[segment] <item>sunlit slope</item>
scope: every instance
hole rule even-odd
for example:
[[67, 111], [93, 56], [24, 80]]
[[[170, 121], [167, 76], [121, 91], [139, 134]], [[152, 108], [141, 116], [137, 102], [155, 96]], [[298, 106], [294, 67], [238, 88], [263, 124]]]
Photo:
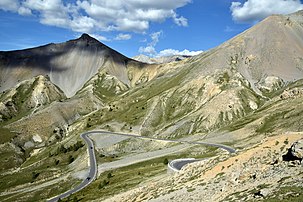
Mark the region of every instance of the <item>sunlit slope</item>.
[[155, 70], [168, 69], [163, 74], [158, 72], [154, 78], [145, 83], [140, 83], [125, 93], [111, 97], [108, 108], [104, 108], [96, 116], [90, 119], [90, 125], [94, 126], [101, 125], [105, 127], [111, 127], [112, 123], [118, 123], [119, 127], [114, 130], [122, 130], [126, 128], [130, 128], [143, 135], [150, 135], [170, 137], [176, 137], [215, 130], [230, 124], [239, 119], [253, 113], [293, 82], [303, 78], [303, 40], [302, 13], [299, 12], [288, 16], [277, 15], [269, 17], [257, 25], [218, 47], [192, 58], [183, 61], [155, 66]]

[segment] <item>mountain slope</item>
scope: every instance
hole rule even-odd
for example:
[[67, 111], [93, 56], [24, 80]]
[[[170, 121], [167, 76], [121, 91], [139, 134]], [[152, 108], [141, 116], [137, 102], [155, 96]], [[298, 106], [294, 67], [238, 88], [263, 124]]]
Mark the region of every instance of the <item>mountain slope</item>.
[[303, 62], [300, 62], [303, 56], [303, 27], [300, 21], [303, 17], [301, 12], [287, 16], [277, 15], [269, 17], [252, 28], [214, 49], [189, 59], [177, 63], [163, 64], [157, 66], [170, 70], [162, 74], [158, 73], [156, 77], [141, 85], [128, 91], [121, 96], [113, 99], [111, 104], [119, 107], [109, 112], [105, 110], [99, 112], [103, 117], [98, 116], [92, 117], [90, 125], [111, 125], [112, 121], [119, 122], [122, 130], [124, 123], [132, 126], [133, 130], [143, 135], [152, 135], [173, 138], [196, 133], [206, 133], [218, 129], [252, 113], [259, 108], [275, 95], [278, 91], [293, 82], [303, 78]]
[[273, 80], [273, 77], [279, 78], [286, 82], [291, 82], [299, 79], [303, 77], [303, 31], [302, 20], [303, 16], [302, 11], [288, 16], [278, 15], [271, 16], [250, 29], [228, 41], [220, 46], [214, 49], [209, 52], [195, 58], [195, 62], [204, 64], [194, 74], [206, 74], [216, 69], [229, 69], [237, 71], [243, 75], [248, 80], [255, 91], [259, 89], [261, 84], [265, 82], [268, 77], [267, 81]]
[[89, 79], [97, 73], [100, 68], [105, 69], [111, 74], [117, 77], [121, 81], [127, 85], [130, 85], [126, 68], [129, 63], [137, 63], [113, 50], [86, 34], [84, 34], [78, 39], [69, 41], [64, 43], [56, 44], [50, 44], [35, 48], [17, 51], [0, 52], [0, 91], [8, 89], [12, 87], [21, 81], [32, 78], [33, 76], [42, 75], [48, 75], [51, 81], [56, 85], [69, 97], [73, 96]]

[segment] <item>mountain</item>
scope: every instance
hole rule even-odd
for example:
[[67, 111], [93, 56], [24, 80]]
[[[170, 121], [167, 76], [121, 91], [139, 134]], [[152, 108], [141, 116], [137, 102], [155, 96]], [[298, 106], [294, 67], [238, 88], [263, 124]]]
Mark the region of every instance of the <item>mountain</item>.
[[184, 59], [192, 57], [193, 56], [183, 55], [174, 55], [170, 56], [156, 57], [152, 58], [142, 54], [137, 56], [136, 56], [131, 59], [133, 59], [144, 63], [153, 64], [159, 64], [173, 62], [184, 60]]
[[269, 84], [279, 78], [286, 82], [291, 82], [302, 78], [303, 72], [302, 48], [303, 44], [302, 36], [303, 32], [302, 21], [302, 12], [298, 12], [298, 13], [286, 16], [278, 15], [270, 16], [260, 23], [248, 30], [207, 53], [208, 57], [202, 56], [198, 57], [197, 61], [207, 64], [201, 68], [201, 73], [212, 71], [215, 69], [234, 69], [243, 75], [250, 83], [255, 91], [263, 83]]
[[101, 69], [107, 69], [109, 73], [114, 75], [127, 85], [130, 85], [126, 69], [129, 63], [135, 62], [130, 59], [113, 50], [95, 39], [84, 33], [80, 38], [63, 43], [57, 44], [50, 44], [35, 48], [17, 51], [0, 52], [0, 91], [8, 89], [14, 86], [21, 81], [26, 80], [39, 75], [49, 76], [51, 82], [58, 86], [66, 95], [68, 97], [72, 97], [76, 92], [82, 88], [85, 83]]
[[[257, 110], [290, 84], [303, 78], [302, 47], [303, 26], [300, 20], [302, 16], [300, 12], [289, 16], [275, 15], [268, 18], [252, 28], [237, 36], [218, 47], [186, 60], [159, 66], [171, 70], [164, 74], [160, 74], [137, 90], [123, 95], [115, 104], [120, 106], [119, 110], [112, 111], [110, 117], [116, 121], [133, 125], [134, 130], [138, 133], [144, 135], [162, 136], [166, 138], [173, 138], [182, 137], [186, 131], [190, 133], [207, 133], [226, 126], [237, 120], [247, 116]], [[110, 119], [92, 117], [93, 124], [106, 124]], [[138, 100], [136, 106], [127, 105], [134, 100]], [[128, 119], [123, 118], [122, 114], [129, 114]], [[119, 100], [125, 100], [125, 104]], [[145, 108], [142, 112], [141, 107]]]
[[[273, 201], [302, 199], [302, 158], [301, 154], [303, 103], [303, 11], [288, 15], [272, 15], [253, 27], [215, 48], [196, 56], [175, 62], [156, 64], [148, 64], [129, 59], [86, 35], [62, 44], [52, 44], [28, 50], [8, 52], [1, 52], [1, 87], [4, 91], [0, 98], [2, 121], [0, 125], [1, 144], [0, 157], [5, 160], [1, 165], [0, 200], [28, 201], [43, 200], [65, 192], [79, 183], [79, 179], [87, 179], [87, 148], [81, 144], [80, 133], [95, 130], [101, 130], [131, 134], [136, 136], [128, 137], [111, 134], [97, 134], [89, 136], [94, 142], [98, 166], [98, 178], [87, 187], [66, 200], [139, 201], [145, 200], [166, 201], [184, 201], [191, 197], [195, 200], [216, 201], [267, 199]], [[173, 176], [167, 174], [167, 162], [174, 159], [191, 157], [204, 160], [189, 165]], [[163, 141], [164, 139], [186, 142], [196, 141], [221, 144], [235, 148], [237, 152], [231, 155], [216, 147]], [[290, 158], [289, 152], [297, 154], [296, 158]]]

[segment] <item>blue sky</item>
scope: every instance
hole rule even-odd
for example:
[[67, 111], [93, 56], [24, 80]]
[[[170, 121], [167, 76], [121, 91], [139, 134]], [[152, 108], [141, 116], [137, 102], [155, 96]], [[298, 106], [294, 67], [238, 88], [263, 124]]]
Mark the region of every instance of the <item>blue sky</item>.
[[132, 57], [141, 53], [152, 56], [160, 56], [174, 54], [196, 54], [214, 47], [233, 37], [269, 15], [274, 14], [286, 14], [303, 9], [303, 3], [299, 0], [165, 0], [47, 0], [0, 0], [0, 50], [12, 50], [33, 47], [53, 42], [62, 42], [79, 37], [84, 32], [93, 36], [107, 45], [128, 56]]

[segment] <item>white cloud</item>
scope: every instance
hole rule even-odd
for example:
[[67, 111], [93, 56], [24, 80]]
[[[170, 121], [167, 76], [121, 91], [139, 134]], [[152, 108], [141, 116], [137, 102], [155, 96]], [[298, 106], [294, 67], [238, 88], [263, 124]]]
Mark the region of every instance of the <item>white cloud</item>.
[[62, 27], [77, 32], [96, 33], [102, 31], [125, 31], [143, 33], [148, 30], [151, 22], [159, 23], [171, 18], [179, 26], [187, 26], [187, 19], [182, 16], [178, 16], [176, 9], [184, 6], [190, 3], [193, 0], [151, 0], [84, 0], [71, 1], [55, 0], [0, 0], [0, 9], [17, 13], [21, 15], [33, 15], [39, 18], [40, 23], [52, 26]]
[[177, 50], [173, 49], [166, 49], [161, 51], [155, 56], [158, 57], [164, 57], [168, 56], [179, 55], [194, 56], [199, 54], [203, 52], [204, 51], [190, 51], [186, 49], [182, 51]]
[[127, 0], [125, 1], [137, 8], [152, 8], [150, 7], [157, 9], [174, 9], [185, 6], [187, 4], [191, 2], [191, 0], [154, 0]]
[[147, 46], [145, 47], [140, 47], [139, 49], [139, 53], [144, 54], [146, 54], [153, 57], [154, 56], [155, 56], [157, 52], [156, 53], [155, 47], [151, 46]]
[[184, 26], [184, 27], [188, 26], [188, 20], [182, 16], [181, 17], [177, 17], [177, 14], [174, 14], [173, 19], [176, 25], [177, 24], [179, 26]]
[[17, 11], [20, 6], [19, 2], [17, 1], [19, 0], [1, 0], [0, 3], [0, 9], [7, 11]]
[[151, 34], [150, 33], [151, 41], [151, 42], [147, 44], [147, 46], [139, 48], [139, 53], [141, 54], [145, 54], [151, 57], [163, 57], [177, 55], [183, 55], [192, 56], [197, 55], [203, 52], [204, 51], [190, 51], [186, 49], [182, 51], [173, 49], [167, 49], [163, 50], [158, 53], [155, 48], [155, 47], [158, 43], [160, 38], [163, 33], [163, 31], [159, 31]]
[[143, 32], [149, 28], [149, 23], [148, 21], [136, 20], [126, 18], [122, 18], [117, 20], [117, 24], [114, 26], [113, 27], [114, 30], [123, 31]]
[[127, 40], [131, 39], [132, 36], [129, 34], [123, 34], [122, 33], [118, 34], [115, 38], [115, 40]]
[[29, 8], [21, 7], [18, 9], [18, 14], [21, 15], [25, 16], [30, 15], [32, 15], [32, 13], [30, 9]]
[[[37, 14], [38, 12], [37, 17], [39, 17], [40, 23], [44, 24], [49, 25], [66, 28], [73, 28], [73, 21], [70, 19], [69, 14], [68, 7], [64, 5], [62, 1], [60, 0], [25, 0], [22, 4], [22, 6], [36, 12]], [[72, 29], [76, 32], [77, 30]]]
[[111, 41], [111, 40], [104, 36], [97, 34], [90, 34], [90, 36], [100, 41]]
[[238, 22], [245, 23], [250, 23], [258, 21], [263, 19], [273, 14], [287, 14], [295, 12], [299, 10], [303, 9], [303, 4], [299, 1], [301, 0], [247, 0], [246, 2], [242, 4], [241, 2], [232, 2], [230, 9], [231, 9], [233, 19]]
[[146, 54], [150, 56], [155, 56], [157, 53], [155, 49], [155, 47], [159, 41], [160, 36], [164, 33], [161, 31], [157, 31], [159, 32], [155, 32], [151, 34], [150, 33], [151, 41], [151, 42], [146, 45], [148, 46], [144, 47], [140, 47], [139, 49], [139, 53], [144, 54]]
[[70, 23], [69, 25], [73, 31], [79, 32], [82, 33], [92, 33], [94, 30], [95, 25], [97, 22], [93, 19], [89, 17], [85, 16], [76, 16]]
[[163, 34], [163, 31], [157, 31], [159, 32], [155, 32], [150, 35], [152, 40], [152, 43], [151, 41], [150, 45], [155, 46], [159, 41], [160, 36]]

